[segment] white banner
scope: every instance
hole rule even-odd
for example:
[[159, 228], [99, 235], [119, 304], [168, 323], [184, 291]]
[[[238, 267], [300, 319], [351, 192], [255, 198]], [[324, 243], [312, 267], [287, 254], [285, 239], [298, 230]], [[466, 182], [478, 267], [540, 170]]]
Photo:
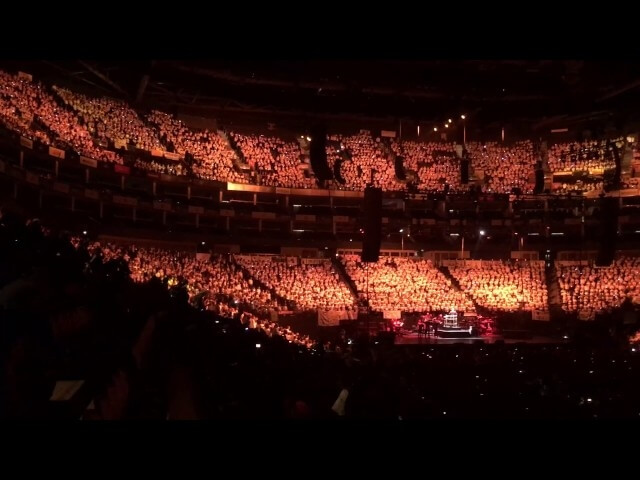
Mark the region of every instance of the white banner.
[[201, 206], [197, 206], [189, 205], [188, 207], [188, 211], [189, 213], [200, 214], [204, 214], [205, 209]]
[[21, 137], [20, 140], [20, 145], [30, 149], [33, 149], [33, 141], [25, 137]]
[[357, 320], [357, 312], [354, 310], [328, 310], [318, 309], [318, 326], [338, 326], [341, 320]]
[[89, 189], [85, 189], [84, 193], [85, 195], [85, 197], [97, 200], [99, 199], [99, 192], [95, 190]]
[[137, 200], [136, 198], [117, 195], [113, 195], [113, 202], [117, 204], [132, 206], [136, 206], [137, 204]]
[[300, 262], [304, 265], [320, 265], [324, 263], [325, 261], [324, 259], [312, 258], [302, 258]]
[[80, 164], [94, 168], [97, 168], [98, 164], [97, 160], [87, 157], [84, 156], [80, 156]]
[[49, 155], [56, 158], [63, 159], [65, 158], [65, 151], [63, 150], [52, 147], [49, 147]]
[[68, 194], [70, 190], [70, 185], [56, 182], [53, 185], [53, 189], [56, 191], [63, 193]]

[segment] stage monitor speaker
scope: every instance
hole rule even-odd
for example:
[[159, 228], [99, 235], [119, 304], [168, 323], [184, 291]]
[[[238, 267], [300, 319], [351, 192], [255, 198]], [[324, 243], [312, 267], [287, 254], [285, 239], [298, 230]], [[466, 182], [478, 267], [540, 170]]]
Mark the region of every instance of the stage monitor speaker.
[[619, 208], [618, 198], [614, 197], [602, 197], [600, 201], [600, 212], [601, 216], [600, 227], [600, 246], [596, 260], [596, 266], [609, 266], [614, 261], [615, 255], [617, 236]]
[[406, 180], [406, 173], [404, 167], [404, 157], [400, 156], [396, 156], [395, 159], [395, 175], [398, 179], [403, 181]]
[[324, 181], [333, 179], [332, 171], [327, 162], [326, 145], [326, 130], [322, 127], [315, 127], [312, 131], [311, 135], [310, 150], [310, 160], [313, 171], [320, 181]]
[[460, 168], [461, 182], [464, 186], [465, 185], [469, 183], [469, 160], [466, 158], [462, 158], [460, 162]]
[[544, 175], [544, 171], [540, 168], [539, 168], [535, 170], [535, 181], [534, 194], [539, 194], [543, 193], [544, 189], [544, 182], [545, 180]]
[[369, 186], [367, 186], [364, 195], [364, 214], [363, 229], [364, 231], [361, 258], [362, 262], [377, 262], [379, 258], [381, 243], [382, 215], [382, 189]]
[[392, 346], [395, 344], [395, 336], [396, 336], [395, 332], [389, 331], [381, 331], [377, 333], [377, 337], [376, 338], [379, 343], [383, 345]]

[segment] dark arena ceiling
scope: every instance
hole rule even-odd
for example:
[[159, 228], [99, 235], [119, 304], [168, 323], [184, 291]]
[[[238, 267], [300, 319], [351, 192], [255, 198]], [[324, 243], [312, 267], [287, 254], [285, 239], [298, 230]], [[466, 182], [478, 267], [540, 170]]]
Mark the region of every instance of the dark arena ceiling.
[[229, 60], [77, 61], [31, 61], [0, 62], [1, 68], [25, 71], [46, 82], [60, 84], [88, 94], [117, 97], [144, 108], [154, 108], [222, 119], [235, 123], [257, 119], [262, 122], [295, 123], [351, 121], [357, 123], [409, 121], [437, 125], [447, 118], [464, 113], [474, 119], [474, 124], [485, 126], [511, 124], [525, 125], [532, 130], [578, 125], [589, 122], [612, 122], [619, 124], [637, 120], [640, 103], [640, 61], [573, 61], [555, 60], [527, 61], [485, 60], [396, 61], [388, 60], [233, 61]]

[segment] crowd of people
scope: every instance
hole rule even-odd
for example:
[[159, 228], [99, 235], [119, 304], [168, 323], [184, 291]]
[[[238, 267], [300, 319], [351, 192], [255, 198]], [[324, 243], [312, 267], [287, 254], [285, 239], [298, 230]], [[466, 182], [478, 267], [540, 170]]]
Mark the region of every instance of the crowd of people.
[[534, 149], [531, 141], [523, 141], [507, 146], [502, 145], [497, 142], [491, 142], [481, 143], [471, 142], [467, 146], [473, 168], [477, 172], [483, 172], [484, 177], [483, 182], [485, 191], [496, 193], [509, 193], [518, 188], [523, 193], [532, 193], [535, 185], [535, 168], [537, 159], [534, 154]]
[[462, 191], [460, 175], [460, 160], [456, 155], [455, 144], [451, 142], [420, 142], [391, 139], [390, 146], [395, 155], [403, 157], [405, 172], [415, 172], [417, 178], [414, 183], [420, 191], [442, 191], [447, 184], [451, 192]]
[[302, 162], [302, 152], [298, 143], [281, 139], [276, 137], [261, 135], [247, 135], [231, 132], [231, 136], [242, 154], [249, 167], [257, 173], [260, 185], [294, 188], [313, 188], [317, 187], [315, 179], [304, 174], [308, 167]]
[[[167, 152], [177, 155], [177, 160], [159, 159], [148, 155], [131, 162], [135, 167], [151, 171], [176, 175], [190, 175], [209, 180], [295, 188], [316, 188], [317, 184], [298, 143], [273, 136], [228, 133], [251, 170], [243, 171], [239, 166], [239, 159], [224, 132], [192, 129], [172, 115], [158, 111], [143, 115], [123, 101], [104, 97], [93, 98], [56, 86], [49, 92], [46, 86], [31, 79], [28, 75], [0, 72], [0, 123], [27, 138], [55, 147], [69, 148], [82, 155], [103, 161], [121, 164], [125, 162], [115, 146], [132, 146], [147, 152]], [[453, 142], [405, 141], [398, 139], [376, 138], [366, 129], [356, 135], [328, 135], [327, 158], [331, 170], [339, 162], [339, 175], [344, 182], [335, 182], [334, 187], [351, 190], [362, 190], [370, 182], [386, 191], [397, 191], [415, 188], [421, 191], [465, 191], [467, 186], [461, 184], [460, 153]], [[491, 142], [471, 142], [465, 145], [473, 178], [483, 192], [510, 193], [516, 189], [523, 193], [532, 193], [535, 182], [535, 166], [539, 158], [531, 141], [523, 141], [510, 144]], [[553, 185], [557, 193], [601, 191], [603, 187], [602, 172], [614, 166], [614, 157], [608, 141], [589, 141], [552, 144], [548, 150], [548, 164], [551, 172], [591, 172], [592, 177]], [[396, 177], [394, 158], [399, 156], [404, 159], [404, 170], [409, 174], [405, 180]], [[619, 138], [612, 141], [621, 149], [625, 141]]]
[[237, 262], [249, 271], [251, 275], [266, 285], [274, 289], [278, 295], [294, 302], [297, 308], [301, 310], [314, 310], [318, 309], [337, 310], [354, 309], [355, 300], [349, 289], [328, 259], [313, 263], [305, 263], [303, 259], [295, 257], [281, 257], [238, 255], [234, 257]]
[[[342, 333], [331, 341], [312, 341], [277, 322], [261, 318], [230, 301], [216, 300], [220, 304], [203, 310], [193, 301], [198, 290], [209, 288], [208, 276], [216, 276], [220, 291], [241, 299], [234, 286], [240, 282], [242, 291], [252, 288], [241, 281], [233, 259], [213, 257], [209, 262], [170, 251], [98, 243], [43, 227], [36, 220], [26, 224], [0, 211], [0, 316], [2, 323], [0, 359], [4, 375], [0, 376], [0, 418], [57, 419], [302, 418], [381, 418], [398, 421], [421, 418], [637, 418], [640, 413], [638, 388], [640, 365], [636, 331], [628, 331], [622, 343], [604, 333], [593, 343], [580, 343], [579, 337], [563, 344], [475, 344], [396, 346]], [[70, 401], [52, 401], [59, 379], [78, 378], [86, 380]], [[605, 271], [620, 273], [624, 264], [623, 281], [632, 284], [638, 262], [626, 260]], [[399, 279], [421, 277], [424, 270], [400, 266]], [[392, 263], [401, 265], [416, 260], [395, 258]], [[436, 288], [444, 289], [442, 282], [432, 275]]]
[[[199, 259], [193, 254], [153, 248], [139, 248], [134, 245], [123, 247], [108, 243], [92, 242], [85, 246], [91, 255], [99, 254], [105, 262], [121, 258], [127, 263], [133, 282], [144, 283], [155, 277], [170, 286], [184, 285], [191, 301], [200, 295], [206, 294], [203, 298], [204, 304], [218, 307], [218, 298], [226, 298], [235, 303], [241, 302], [261, 311], [271, 308], [277, 308], [278, 305], [269, 292], [253, 285], [253, 279], [245, 278], [242, 271], [225, 256], [215, 255], [205, 259]], [[77, 238], [72, 240], [76, 246], [81, 243], [81, 239]]]
[[544, 263], [540, 261], [531, 261], [515, 260], [511, 261], [460, 262], [448, 266], [448, 270], [458, 282], [463, 291], [468, 293], [478, 305], [493, 311], [499, 311], [512, 312], [520, 310], [532, 311], [537, 310], [547, 310], [548, 306], [547, 291], [545, 280]]
[[189, 128], [181, 121], [169, 114], [154, 110], [147, 116], [147, 120], [157, 128], [162, 139], [169, 145], [168, 149], [177, 154], [184, 160], [187, 153], [193, 156], [195, 162], [191, 166], [192, 173], [200, 178], [225, 182], [234, 182], [247, 183], [247, 178], [235, 168], [234, 163], [236, 156], [227, 140], [221, 136], [218, 132], [205, 130], [201, 131], [195, 131]]
[[357, 290], [363, 297], [368, 299], [370, 305], [373, 309], [381, 311], [432, 312], [448, 312], [452, 310], [468, 312], [474, 311], [473, 302], [462, 292], [455, 288], [443, 273], [439, 271], [431, 261], [427, 260], [402, 257], [381, 257], [377, 263], [362, 263], [358, 255], [348, 254], [340, 257], [348, 274], [355, 283]]
[[0, 71], [0, 117], [7, 128], [17, 128], [19, 133], [31, 139], [38, 140], [49, 146], [65, 148], [70, 148], [78, 154], [107, 162], [122, 163], [122, 158], [116, 153], [98, 146], [88, 130], [72, 112], [60, 106], [44, 86], [23, 76], [10, 74]]
[[640, 284], [638, 280], [640, 272], [640, 257], [624, 257], [614, 261], [612, 265], [607, 267], [558, 265], [557, 269], [563, 309], [569, 312], [576, 312], [584, 318], [593, 319], [597, 313], [606, 313], [620, 307], [627, 299], [635, 304], [640, 303]]
[[[604, 170], [614, 168], [615, 163], [613, 154], [608, 150], [606, 141], [591, 140], [582, 142], [560, 143], [551, 145], [549, 149], [548, 158], [550, 169], [554, 172], [591, 172]], [[622, 146], [621, 139], [612, 140]]]
[[82, 118], [88, 130], [98, 139], [105, 143], [112, 143], [123, 142], [127, 145], [132, 145], [141, 150], [163, 149], [156, 130], [146, 125], [136, 112], [123, 101], [105, 97], [93, 98], [72, 92], [64, 88], [53, 86], [53, 91]]
[[[342, 145], [348, 154], [348, 158], [341, 163], [340, 174], [345, 183], [341, 188], [352, 190], [364, 190], [373, 177], [373, 185], [387, 191], [401, 190], [403, 186], [395, 177], [395, 167], [389, 156], [384, 150], [379, 138], [374, 141], [370, 131], [362, 131], [355, 135], [344, 136], [337, 134], [327, 137], [332, 142]], [[326, 157], [333, 172], [336, 160], [342, 156], [336, 154]]]

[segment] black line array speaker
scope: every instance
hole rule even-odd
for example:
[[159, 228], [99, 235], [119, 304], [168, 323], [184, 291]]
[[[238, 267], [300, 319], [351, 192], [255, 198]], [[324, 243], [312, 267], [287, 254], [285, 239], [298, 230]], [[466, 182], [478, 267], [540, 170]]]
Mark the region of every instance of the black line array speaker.
[[621, 158], [617, 146], [615, 142], [611, 144], [615, 165], [614, 177], [613, 182], [615, 187], [618, 188], [620, 187], [621, 175]]
[[600, 201], [600, 212], [601, 216], [600, 223], [600, 244], [598, 254], [596, 260], [596, 265], [601, 266], [610, 266], [615, 257], [618, 223], [619, 207], [618, 198], [614, 197], [602, 197]]
[[404, 157], [398, 155], [398, 156], [395, 157], [395, 176], [400, 180], [406, 180], [406, 173], [404, 167]]
[[363, 231], [364, 229], [361, 259], [363, 262], [377, 262], [379, 258], [381, 243], [382, 215], [382, 189], [369, 186], [367, 186], [364, 195], [364, 212]]
[[462, 158], [460, 162], [460, 167], [461, 183], [465, 185], [469, 183], [469, 162], [468, 158]]
[[545, 180], [544, 176], [544, 172], [542, 168], [536, 168], [535, 173], [535, 179], [534, 194], [539, 194], [543, 193], [544, 189], [544, 182]]
[[333, 172], [334, 177], [337, 182], [343, 185], [347, 182], [344, 179], [341, 174], [341, 167], [344, 161], [345, 160], [341, 157], [336, 160], [334, 165]]
[[327, 162], [326, 145], [326, 130], [322, 127], [314, 127], [311, 133], [311, 139], [309, 152], [310, 154], [310, 160], [313, 171], [319, 180], [324, 181], [333, 179], [332, 171]]

